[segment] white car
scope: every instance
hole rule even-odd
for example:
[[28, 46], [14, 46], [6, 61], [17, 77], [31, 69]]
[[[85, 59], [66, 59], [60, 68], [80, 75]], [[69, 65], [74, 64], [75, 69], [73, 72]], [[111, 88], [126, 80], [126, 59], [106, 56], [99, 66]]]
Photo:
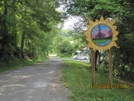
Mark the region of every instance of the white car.
[[86, 56], [81, 56], [75, 55], [74, 54], [73, 59], [78, 60], [88, 60], [88, 57]]

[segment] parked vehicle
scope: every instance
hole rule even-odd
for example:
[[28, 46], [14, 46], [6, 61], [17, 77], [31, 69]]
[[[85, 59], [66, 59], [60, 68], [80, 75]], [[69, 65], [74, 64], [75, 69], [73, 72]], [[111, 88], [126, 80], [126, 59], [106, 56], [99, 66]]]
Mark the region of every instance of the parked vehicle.
[[88, 57], [86, 56], [75, 55], [74, 54], [73, 59], [78, 60], [88, 60]]

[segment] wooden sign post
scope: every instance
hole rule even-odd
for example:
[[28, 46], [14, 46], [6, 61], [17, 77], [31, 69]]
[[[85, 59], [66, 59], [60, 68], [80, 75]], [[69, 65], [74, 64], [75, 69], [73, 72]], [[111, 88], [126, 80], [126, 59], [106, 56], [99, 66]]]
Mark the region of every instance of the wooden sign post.
[[95, 22], [91, 20], [88, 17], [87, 19], [89, 23], [87, 26], [87, 29], [84, 34], [86, 37], [86, 41], [87, 39], [88, 43], [87, 47], [92, 49], [92, 58], [91, 62], [92, 68], [92, 87], [95, 83], [95, 54], [96, 50], [109, 50], [109, 82], [112, 88], [112, 77], [113, 79], [112, 74], [112, 49], [110, 49], [114, 46], [118, 48], [119, 48], [116, 43], [117, 39], [118, 41], [117, 35], [120, 33], [116, 30], [117, 26], [114, 25], [117, 19], [117, 18], [114, 19], [110, 21], [107, 19], [109, 18], [105, 19], [104, 20], [103, 16], [99, 19], [101, 20], [96, 20]]
[[92, 63], [92, 87], [95, 83], [95, 51], [93, 49], [91, 55], [92, 53], [91, 65]]
[[113, 76], [112, 73], [113, 75], [112, 66], [112, 49], [110, 49], [109, 52], [109, 81], [111, 89], [112, 87], [112, 80]]

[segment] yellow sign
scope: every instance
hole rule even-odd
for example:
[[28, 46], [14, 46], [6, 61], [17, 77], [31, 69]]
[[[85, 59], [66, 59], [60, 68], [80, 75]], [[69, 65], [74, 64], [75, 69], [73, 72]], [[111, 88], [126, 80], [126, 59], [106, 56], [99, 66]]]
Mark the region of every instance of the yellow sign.
[[87, 42], [88, 40], [88, 44], [87, 46], [88, 48], [92, 48], [94, 51], [97, 50], [105, 50], [109, 49], [110, 51], [110, 48], [114, 46], [118, 48], [119, 48], [116, 43], [115, 41], [118, 40], [117, 35], [120, 33], [116, 30], [117, 26], [114, 26], [115, 21], [116, 23], [117, 18], [114, 19], [110, 21], [109, 20], [108, 18], [106, 19], [103, 18], [103, 16], [99, 19], [101, 20], [97, 20], [94, 22], [88, 18], [87, 19], [89, 23], [89, 25], [87, 25], [87, 29], [84, 34], [86, 37]]

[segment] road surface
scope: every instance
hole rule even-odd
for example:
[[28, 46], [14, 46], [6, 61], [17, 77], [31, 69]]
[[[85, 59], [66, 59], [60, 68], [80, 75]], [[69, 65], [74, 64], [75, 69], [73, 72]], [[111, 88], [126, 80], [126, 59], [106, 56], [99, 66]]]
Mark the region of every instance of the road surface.
[[5, 73], [0, 74], [0, 101], [69, 101], [67, 98], [68, 94], [69, 96], [69, 91], [63, 86], [61, 81], [60, 80], [62, 68], [63, 67], [62, 60], [54, 57], [51, 57], [47, 62], [35, 64], [36, 65], [26, 66], [26, 67], [15, 70], [5, 72]]

